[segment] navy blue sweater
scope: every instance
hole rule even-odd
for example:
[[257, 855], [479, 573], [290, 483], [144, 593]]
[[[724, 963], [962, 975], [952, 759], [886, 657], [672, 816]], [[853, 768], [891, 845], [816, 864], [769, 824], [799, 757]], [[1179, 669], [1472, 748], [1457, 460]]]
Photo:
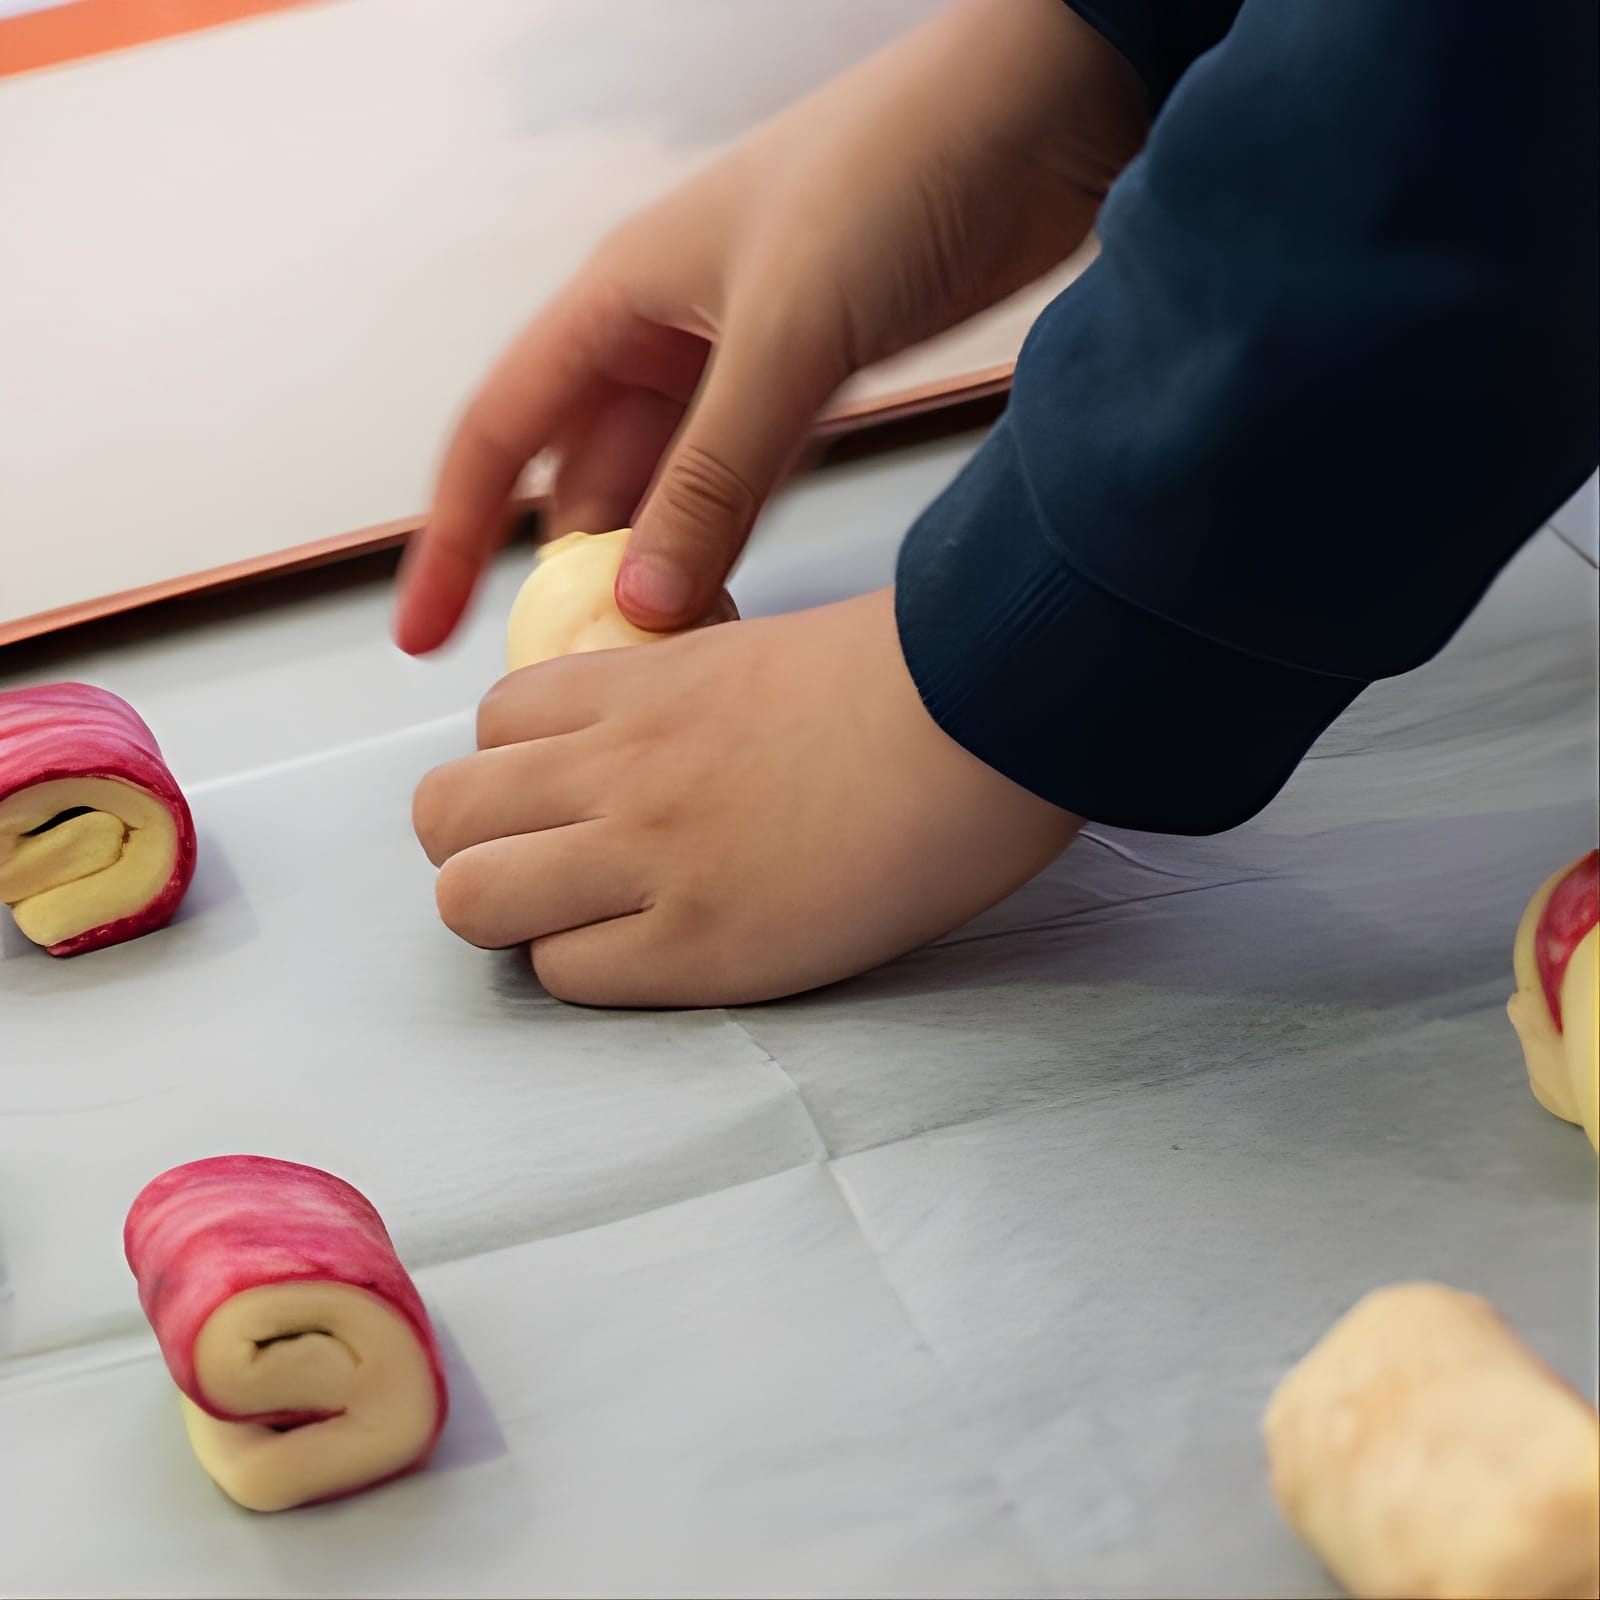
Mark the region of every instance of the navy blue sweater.
[[1068, 0], [1140, 72], [1156, 115], [1146, 147], [1113, 188], [1100, 217], [1101, 256], [1040, 318], [1023, 349], [1008, 410], [968, 468], [912, 528], [899, 559], [896, 603], [902, 646], [925, 705], [947, 733], [991, 766], [1057, 804], [1103, 823], [1171, 833], [1214, 833], [1242, 822], [1274, 797], [1311, 744], [1371, 680], [1411, 670], [1442, 648], [1498, 571], [1595, 467], [1599, 424], [1596, 1], [1588, 0]]

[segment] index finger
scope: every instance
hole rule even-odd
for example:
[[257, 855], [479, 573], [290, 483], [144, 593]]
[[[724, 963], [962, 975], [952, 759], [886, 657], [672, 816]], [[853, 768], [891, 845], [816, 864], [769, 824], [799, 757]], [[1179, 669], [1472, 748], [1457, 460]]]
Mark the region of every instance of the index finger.
[[443, 643], [457, 624], [484, 565], [505, 537], [507, 501], [529, 459], [552, 443], [573, 411], [591, 403], [608, 383], [644, 388], [683, 404], [693, 395], [706, 358], [706, 340], [692, 332], [639, 316], [619, 285], [589, 279], [571, 285], [519, 335], [470, 404], [447, 449], [428, 522], [413, 539], [402, 566], [395, 629], [397, 643], [410, 654], [424, 653]]
[[443, 643], [458, 622], [484, 565], [505, 537], [507, 502], [527, 462], [554, 437], [564, 416], [580, 402], [604, 361], [609, 338], [602, 322], [603, 306], [594, 296], [571, 293], [561, 295], [522, 332], [499, 362], [467, 408], [447, 448], [428, 521], [411, 542], [402, 566], [395, 622], [396, 643], [410, 654], [424, 653]]

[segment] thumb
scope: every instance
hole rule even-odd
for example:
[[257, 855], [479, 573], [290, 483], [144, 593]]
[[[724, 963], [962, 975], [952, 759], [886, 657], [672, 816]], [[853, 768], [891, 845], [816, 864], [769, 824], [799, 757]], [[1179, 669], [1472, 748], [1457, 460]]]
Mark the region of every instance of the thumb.
[[640, 513], [617, 581], [616, 598], [625, 616], [643, 628], [663, 631], [690, 625], [706, 615], [748, 537], [754, 519], [805, 438], [813, 418], [845, 374], [810, 341], [780, 327], [769, 316], [757, 324], [733, 320], [712, 357], [698, 395], [660, 467]]

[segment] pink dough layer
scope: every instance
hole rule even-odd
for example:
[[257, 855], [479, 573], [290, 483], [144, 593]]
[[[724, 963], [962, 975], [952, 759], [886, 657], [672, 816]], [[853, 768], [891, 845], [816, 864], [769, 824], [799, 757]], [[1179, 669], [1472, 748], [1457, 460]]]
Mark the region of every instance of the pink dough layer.
[[1541, 914], [1535, 940], [1535, 955], [1545, 999], [1558, 1033], [1563, 1031], [1560, 993], [1571, 956], [1584, 937], [1600, 922], [1600, 851], [1593, 851], [1574, 865], [1553, 890]]
[[124, 1226], [125, 1254], [138, 1283], [139, 1297], [175, 1384], [195, 1405], [224, 1420], [291, 1426], [318, 1420], [331, 1413], [303, 1412], [239, 1416], [215, 1406], [200, 1388], [194, 1366], [194, 1343], [211, 1313], [236, 1294], [264, 1285], [313, 1281], [352, 1285], [378, 1296], [405, 1318], [428, 1357], [438, 1401], [435, 1429], [409, 1471], [426, 1461], [446, 1420], [447, 1390], [440, 1356], [424, 1306], [375, 1208], [350, 1184], [317, 1168], [261, 1156], [231, 1155], [203, 1159], [167, 1171], [150, 1182], [135, 1199]]
[[120, 780], [147, 792], [172, 814], [179, 840], [173, 870], [160, 892], [141, 910], [47, 948], [52, 956], [69, 956], [124, 941], [164, 926], [173, 916], [194, 874], [197, 840], [188, 804], [164, 761], [152, 732], [129, 704], [107, 690], [81, 683], [61, 683], [0, 692], [0, 801], [22, 789], [56, 779], [92, 777]]

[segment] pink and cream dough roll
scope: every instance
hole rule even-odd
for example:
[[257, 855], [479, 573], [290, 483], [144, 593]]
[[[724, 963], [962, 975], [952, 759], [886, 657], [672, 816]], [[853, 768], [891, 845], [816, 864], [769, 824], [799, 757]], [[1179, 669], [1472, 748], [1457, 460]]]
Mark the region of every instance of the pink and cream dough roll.
[[315, 1168], [258, 1155], [212, 1157], [172, 1169], [147, 1184], [128, 1213], [123, 1239], [143, 1307], [177, 1388], [191, 1444], [204, 1469], [232, 1499], [251, 1510], [272, 1511], [348, 1496], [419, 1468], [432, 1452], [446, 1417], [447, 1391], [440, 1357], [424, 1306], [374, 1207], [349, 1183]]
[[190, 810], [149, 728], [127, 702], [101, 688], [76, 682], [0, 692], [0, 895], [24, 935], [56, 956], [68, 956], [127, 940], [164, 926], [175, 913], [195, 871], [196, 841]]
[[1559, 1118], [1583, 1125], [1592, 1144], [1600, 1150], [1600, 852], [1594, 851], [1548, 878], [1529, 902], [1516, 933], [1513, 956], [1516, 990], [1507, 1007], [1522, 1046], [1532, 1090], [1539, 1103]]

